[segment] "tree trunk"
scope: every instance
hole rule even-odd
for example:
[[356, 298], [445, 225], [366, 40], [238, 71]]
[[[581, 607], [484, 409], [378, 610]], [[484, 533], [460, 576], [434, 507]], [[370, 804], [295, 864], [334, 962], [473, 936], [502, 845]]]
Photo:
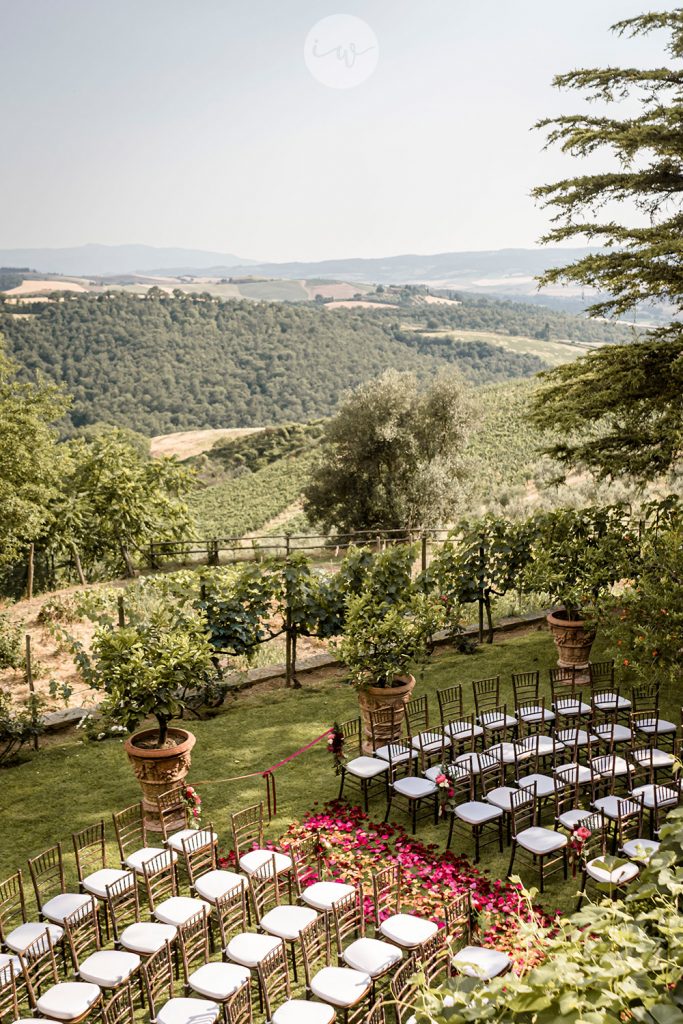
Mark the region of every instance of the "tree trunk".
[[87, 581], [84, 575], [79, 553], [76, 545], [74, 541], [71, 541], [70, 544], [79, 581], [81, 585], [86, 585]]
[[296, 672], [297, 643], [298, 633], [297, 628], [293, 626], [291, 633], [291, 684], [293, 688], [301, 688], [301, 684], [297, 677]]
[[165, 742], [167, 737], [168, 727], [168, 719], [156, 715], [157, 719], [159, 728], [159, 736], [158, 747], [162, 748]]
[[35, 546], [33, 542], [29, 546], [27, 576], [27, 597], [30, 602], [33, 597], [34, 565], [34, 560]]
[[484, 603], [486, 611], [487, 625], [488, 630], [487, 641], [488, 644], [492, 644], [494, 637], [494, 630], [492, 618], [491, 597], [487, 593]]
[[136, 570], [131, 558], [129, 550], [121, 540], [119, 543], [120, 551], [126, 567], [126, 575], [130, 578], [135, 578], [137, 574]]

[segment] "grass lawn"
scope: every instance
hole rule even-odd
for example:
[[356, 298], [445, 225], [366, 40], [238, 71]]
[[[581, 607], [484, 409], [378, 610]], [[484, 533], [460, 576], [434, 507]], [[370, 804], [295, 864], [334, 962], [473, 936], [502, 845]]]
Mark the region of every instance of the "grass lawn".
[[[357, 714], [356, 693], [341, 677], [305, 681], [302, 690], [277, 689], [248, 691], [227, 705], [211, 720], [188, 723], [197, 738], [189, 781], [198, 785], [203, 799], [204, 823], [211, 821], [229, 849], [229, 813], [265, 797], [261, 778], [232, 783], [217, 781], [266, 767], [301, 747], [337, 721]], [[26, 858], [62, 839], [70, 882], [75, 878], [70, 834], [103, 817], [109, 830], [111, 865], [118, 863], [110, 814], [139, 799], [140, 792], [119, 740], [110, 740], [86, 745], [77, 741], [51, 745], [0, 773], [0, 879], [22, 866], [27, 872]], [[438, 722], [437, 688], [499, 673], [504, 701], [512, 705], [510, 673], [527, 669], [540, 669], [542, 680], [547, 680], [547, 671], [555, 662], [555, 648], [547, 631], [535, 630], [522, 634], [502, 634], [492, 647], [484, 646], [473, 655], [460, 655], [446, 649], [437, 652], [415, 692], [430, 695], [430, 710]], [[273, 839], [285, 832], [288, 824], [309, 809], [335, 797], [339, 784], [324, 742], [277, 772], [278, 814], [267, 830]], [[547, 910], [572, 908], [577, 885], [553, 876], [541, 901]], [[505, 877], [510, 850], [500, 856], [495, 845], [483, 848], [482, 863], [496, 877]], [[424, 841], [445, 845], [448, 826], [443, 822], [438, 826], [418, 825], [418, 834]], [[678, 693], [675, 700], [662, 702], [661, 716], [677, 721], [682, 696]], [[383, 794], [377, 790], [369, 808], [372, 819], [382, 820], [385, 808]], [[454, 852], [474, 857], [469, 839], [463, 848], [454, 841]], [[594, 649], [595, 660], [608, 655], [597, 642]], [[535, 885], [535, 877], [527, 872], [524, 880]], [[403, 815], [397, 810], [396, 820], [406, 825]]]

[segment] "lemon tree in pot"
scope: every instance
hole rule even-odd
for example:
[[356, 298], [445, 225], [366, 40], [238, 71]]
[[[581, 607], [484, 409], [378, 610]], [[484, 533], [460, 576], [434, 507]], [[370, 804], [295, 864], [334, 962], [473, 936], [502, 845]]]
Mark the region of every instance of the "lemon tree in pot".
[[[124, 726], [132, 734], [124, 745], [141, 787], [146, 821], [151, 830], [160, 830], [157, 807], [157, 795], [184, 779], [189, 771], [195, 738], [191, 732], [171, 724], [181, 717], [185, 706], [184, 695], [202, 686], [211, 687], [216, 671], [212, 658], [214, 653], [201, 618], [198, 616], [171, 624], [139, 623], [116, 628], [101, 626], [94, 635], [90, 654], [82, 653], [79, 662], [86, 682], [105, 696], [100, 708], [112, 721]], [[150, 719], [156, 721], [154, 726], [133, 732]]]
[[[415, 679], [410, 670], [414, 665], [424, 664], [432, 650], [434, 634], [443, 622], [443, 612], [439, 605], [427, 595], [413, 592], [404, 602], [390, 603], [378, 597], [376, 591], [372, 590], [348, 599], [344, 635], [335, 646], [346, 666], [351, 680], [357, 690], [363, 726], [363, 753], [372, 753], [371, 711], [375, 708], [393, 706], [395, 710], [395, 725], [398, 733], [404, 714], [404, 708], [415, 686]], [[398, 734], [381, 736], [382, 742], [396, 741]]]
[[623, 504], [575, 509], [565, 508], [539, 514], [535, 519], [536, 531], [531, 560], [526, 570], [526, 585], [528, 589], [548, 594], [552, 600], [561, 604], [546, 617], [558, 651], [558, 666], [577, 669], [581, 673], [587, 671], [591, 648], [596, 634], [595, 618], [599, 603], [618, 582], [628, 577], [638, 557], [638, 541], [631, 529], [629, 508]]

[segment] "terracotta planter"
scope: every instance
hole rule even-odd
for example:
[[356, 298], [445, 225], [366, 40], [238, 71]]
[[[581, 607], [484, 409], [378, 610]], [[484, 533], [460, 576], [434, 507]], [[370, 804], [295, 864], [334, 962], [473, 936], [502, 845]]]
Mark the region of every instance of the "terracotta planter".
[[588, 626], [585, 620], [572, 620], [567, 617], [567, 612], [562, 609], [552, 613], [548, 614], [546, 618], [558, 652], [558, 666], [562, 668], [575, 668], [577, 672], [577, 681], [589, 681], [589, 674], [588, 667], [591, 648], [596, 636], [596, 631], [594, 627]]
[[393, 736], [389, 726], [384, 727], [377, 737], [380, 745], [399, 741], [401, 737], [402, 725], [405, 713], [405, 705], [409, 699], [415, 686], [415, 678], [411, 675], [396, 677], [400, 684], [392, 687], [380, 687], [368, 686], [359, 691], [358, 698], [362, 721], [362, 751], [364, 755], [372, 756], [373, 750], [370, 712], [379, 708], [393, 707], [395, 712]]
[[[159, 820], [157, 796], [168, 790], [186, 778], [191, 764], [191, 751], [195, 744], [197, 738], [191, 733], [179, 728], [168, 728], [168, 738], [176, 740], [176, 745], [161, 749], [147, 748], [138, 744], [159, 735], [157, 729], [147, 729], [135, 734], [125, 742], [124, 746], [143, 793], [143, 805], [146, 827], [153, 832], [161, 832], [162, 828]], [[171, 830], [183, 828], [185, 823], [183, 815], [179, 814], [177, 821], [167, 818], [166, 825]]]

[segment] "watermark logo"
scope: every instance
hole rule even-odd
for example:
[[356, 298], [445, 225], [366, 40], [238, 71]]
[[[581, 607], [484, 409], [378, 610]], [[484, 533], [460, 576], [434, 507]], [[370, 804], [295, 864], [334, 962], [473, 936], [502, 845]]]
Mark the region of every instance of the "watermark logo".
[[338, 89], [348, 89], [360, 85], [372, 75], [378, 63], [379, 49], [377, 38], [372, 28], [362, 19], [352, 15], [336, 14], [321, 19], [309, 30], [304, 47], [304, 55], [306, 66], [316, 80], [328, 87]]

